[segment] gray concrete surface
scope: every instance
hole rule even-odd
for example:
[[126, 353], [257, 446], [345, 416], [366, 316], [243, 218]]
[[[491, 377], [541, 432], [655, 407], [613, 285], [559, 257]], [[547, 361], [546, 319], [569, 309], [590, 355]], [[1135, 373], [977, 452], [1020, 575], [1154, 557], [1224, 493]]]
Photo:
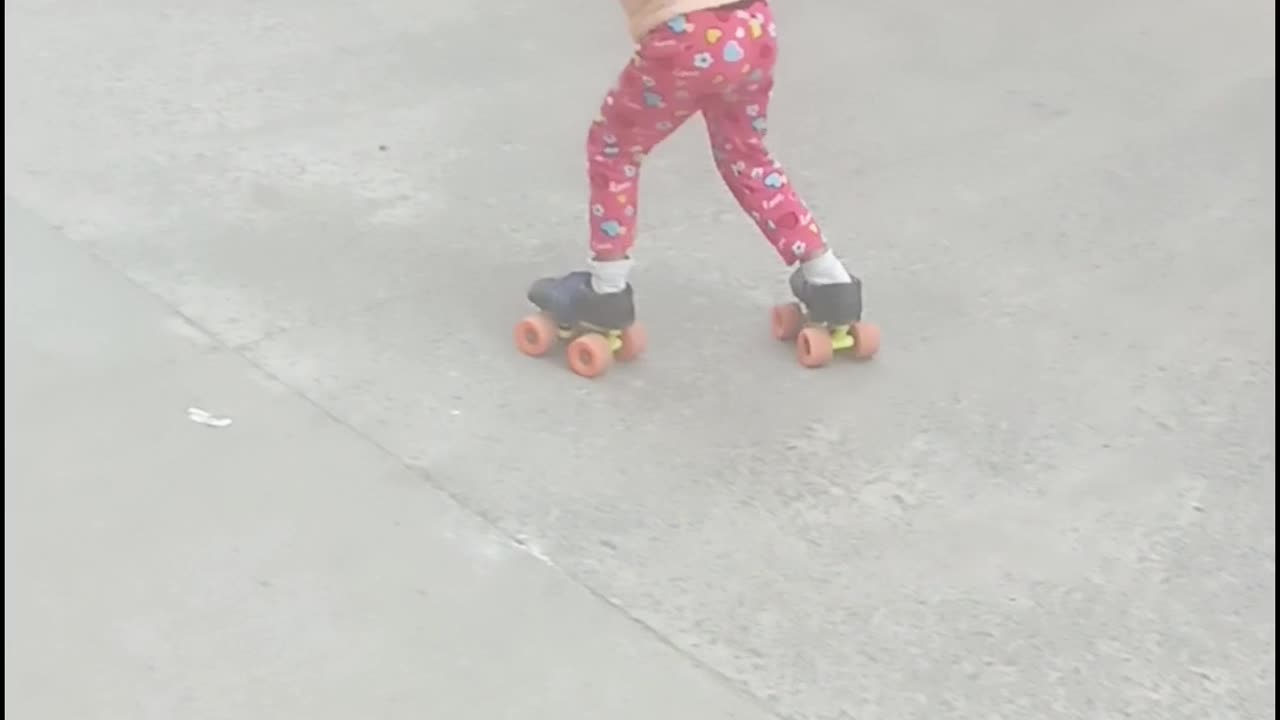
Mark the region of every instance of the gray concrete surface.
[[[697, 129], [682, 132], [647, 165], [637, 287], [653, 350], [645, 360], [595, 384], [515, 354], [508, 341], [529, 278], [582, 262], [582, 138], [594, 105], [628, 50], [612, 2], [359, 3], [12, 0], [6, 7], [6, 273], [6, 713], [29, 717], [167, 717], [716, 718], [1273, 718], [1275, 680], [1275, 119], [1274, 4], [1251, 1], [932, 2], [778, 1], [785, 51], [770, 136], [842, 253], [866, 279], [869, 313], [885, 327], [884, 355], [873, 365], [804, 372], [766, 336], [766, 307], [784, 294], [783, 272], [719, 185]], [[237, 419], [222, 431], [191, 425], [181, 413], [193, 401]]]
[[[430, 480], [199, 329], [24, 209], [6, 202], [5, 716], [12, 718], [333, 718], [663, 718], [767, 720], [770, 713], [550, 564], [430, 487]], [[234, 411], [232, 426], [216, 429], [187, 421], [187, 406]]]

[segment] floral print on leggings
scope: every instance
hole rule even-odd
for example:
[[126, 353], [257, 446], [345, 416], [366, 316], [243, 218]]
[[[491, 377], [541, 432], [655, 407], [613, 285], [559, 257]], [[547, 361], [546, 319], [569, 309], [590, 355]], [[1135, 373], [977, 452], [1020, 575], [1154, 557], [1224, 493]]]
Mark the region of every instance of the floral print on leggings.
[[787, 265], [821, 254], [826, 245], [810, 212], [795, 192], [781, 165], [772, 157], [764, 144], [777, 50], [776, 30], [768, 4], [762, 0], [744, 9], [713, 9], [677, 16], [645, 37], [606, 98], [589, 132], [587, 145], [591, 203], [591, 249], [596, 259], [615, 259], [627, 255], [634, 243], [638, 209], [638, 183], [641, 164], [648, 154], [692, 116], [701, 113], [705, 119], [716, 167], [737, 201], [758, 226]]

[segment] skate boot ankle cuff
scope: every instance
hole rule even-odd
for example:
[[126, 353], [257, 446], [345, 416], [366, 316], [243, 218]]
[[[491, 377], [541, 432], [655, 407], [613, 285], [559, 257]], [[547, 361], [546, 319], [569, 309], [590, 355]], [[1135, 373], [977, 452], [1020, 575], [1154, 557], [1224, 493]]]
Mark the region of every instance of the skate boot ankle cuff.
[[815, 285], [846, 283], [851, 281], [851, 274], [829, 248], [821, 254], [802, 262], [800, 269], [808, 283]]
[[592, 259], [587, 263], [591, 273], [591, 286], [598, 294], [605, 294], [621, 292], [628, 287], [628, 279], [634, 262], [630, 257], [621, 259], [604, 261]]

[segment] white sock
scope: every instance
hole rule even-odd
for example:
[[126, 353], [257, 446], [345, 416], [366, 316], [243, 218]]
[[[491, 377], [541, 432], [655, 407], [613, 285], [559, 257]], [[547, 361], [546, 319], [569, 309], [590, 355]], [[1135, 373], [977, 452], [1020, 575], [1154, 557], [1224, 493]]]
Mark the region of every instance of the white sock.
[[603, 294], [621, 292], [627, 288], [629, 274], [633, 263], [630, 257], [617, 260], [605, 261], [589, 260], [589, 266], [592, 276], [592, 286], [596, 293]]
[[823, 254], [803, 262], [801, 266], [804, 277], [810, 284], [817, 285], [847, 283], [852, 281], [851, 274], [829, 248]]

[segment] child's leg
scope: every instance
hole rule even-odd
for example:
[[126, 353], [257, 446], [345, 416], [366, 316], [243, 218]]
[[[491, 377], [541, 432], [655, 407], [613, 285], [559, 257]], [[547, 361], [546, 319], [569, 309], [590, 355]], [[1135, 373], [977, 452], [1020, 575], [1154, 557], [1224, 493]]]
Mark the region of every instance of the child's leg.
[[828, 271], [833, 282], [848, 281], [847, 273], [833, 269], [840, 264], [834, 261], [829, 265], [821, 259], [831, 257], [820, 229], [811, 213], [791, 184], [781, 164], [771, 156], [765, 144], [769, 106], [773, 83], [770, 75], [763, 71], [758, 83], [749, 83], [736, 92], [705, 101], [703, 111], [707, 122], [712, 150], [719, 172], [737, 201], [752, 218], [786, 264], [811, 261]]
[[[698, 109], [688, 94], [680, 91], [671, 60], [662, 58], [663, 46], [653, 47], [661, 40], [652, 40], [638, 50], [604, 100], [598, 116], [591, 126], [587, 141], [588, 168], [590, 187], [590, 246], [594, 259], [601, 262], [618, 261], [625, 259], [635, 240], [638, 210], [638, 187], [640, 167], [646, 155], [688, 119]], [[614, 285], [608, 271], [603, 268], [596, 273], [605, 285]]]
[[637, 224], [639, 168], [645, 156], [698, 110], [692, 94], [678, 85], [685, 81], [678, 77], [682, 45], [661, 31], [655, 31], [641, 46], [606, 97], [587, 137], [587, 156], [590, 186], [590, 272], [573, 272], [564, 276], [538, 279], [529, 290], [529, 299], [565, 326], [580, 325], [619, 330], [630, 327], [635, 321], [633, 295], [628, 279], [631, 262], [628, 254], [634, 242]]
[[768, 63], [743, 85], [731, 92], [705, 100], [702, 109], [708, 125], [713, 154], [720, 173], [736, 199], [754, 220], [786, 265], [801, 264], [790, 280], [793, 293], [805, 305], [812, 320], [834, 326], [852, 323], [861, 319], [862, 305], [861, 284], [828, 247], [819, 226], [792, 186], [781, 165], [771, 156], [764, 142], [772, 83], [772, 63]]

